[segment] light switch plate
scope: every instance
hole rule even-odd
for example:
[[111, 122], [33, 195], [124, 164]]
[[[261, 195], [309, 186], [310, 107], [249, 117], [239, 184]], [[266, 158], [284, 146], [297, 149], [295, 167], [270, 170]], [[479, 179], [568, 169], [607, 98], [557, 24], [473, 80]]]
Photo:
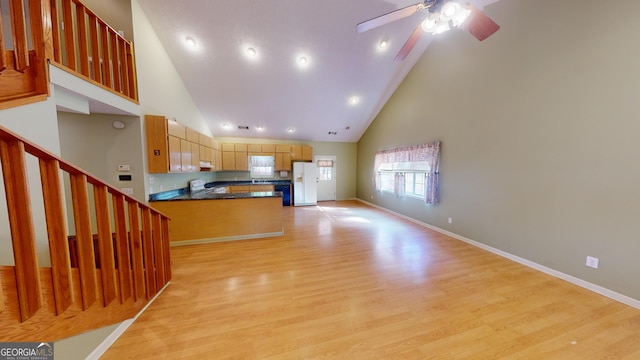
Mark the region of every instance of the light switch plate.
[[128, 195], [133, 195], [134, 193], [134, 192], [133, 188], [121, 188], [120, 190], [124, 193]]

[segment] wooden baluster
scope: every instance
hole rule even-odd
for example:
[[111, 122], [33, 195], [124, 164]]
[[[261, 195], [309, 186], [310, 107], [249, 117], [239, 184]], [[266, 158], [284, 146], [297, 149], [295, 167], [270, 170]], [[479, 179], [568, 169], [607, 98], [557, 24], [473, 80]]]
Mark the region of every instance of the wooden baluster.
[[153, 242], [154, 258], [154, 262], [156, 266], [156, 281], [158, 290], [166, 284], [165, 269], [164, 248], [163, 244], [161, 215], [155, 212], [152, 214], [153, 232]]
[[114, 217], [116, 240], [116, 248], [118, 263], [118, 269], [120, 289], [121, 301], [123, 303], [132, 296], [131, 267], [131, 260], [129, 247], [129, 243], [127, 235], [126, 221], [125, 199], [122, 194], [113, 194]]
[[128, 74], [129, 74], [127, 58], [126, 47], [126, 42], [123, 38], [118, 38], [119, 52], [119, 60], [122, 77], [122, 93], [128, 96], [130, 95], [129, 84]]
[[103, 298], [105, 307], [111, 303], [117, 296], [116, 287], [117, 289], [116, 281], [115, 260], [113, 246], [113, 241], [110, 223], [108, 196], [108, 191], [105, 184], [94, 185], [94, 196], [98, 234], [98, 246], [100, 258], [102, 280]]
[[49, 249], [51, 261], [54, 297], [56, 314], [58, 315], [63, 312], [74, 302], [71, 269], [71, 264], [68, 237], [66, 226], [66, 219], [64, 209], [64, 196], [62, 192], [59, 169], [60, 165], [58, 160], [40, 158], [40, 171], [46, 220], [49, 243]]
[[6, 64], [4, 52], [5, 52], [4, 41], [3, 31], [1, 31], [2, 28], [3, 30], [2, 23], [2, 15], [0, 10], [0, 71], [1, 73], [5, 68], [6, 70]]
[[157, 292], [157, 288], [155, 278], [156, 277], [155, 273], [156, 271], [154, 257], [154, 248], [152, 232], [152, 222], [150, 209], [146, 207], [141, 208], [143, 236], [142, 237], [143, 245], [144, 267], [145, 269], [146, 281], [147, 299], [151, 299]]
[[50, 0], [29, 0], [29, 16], [32, 48], [35, 55], [31, 65], [37, 67], [34, 71], [35, 75], [35, 80], [36, 92], [40, 94], [49, 94], [48, 60], [54, 58], [54, 53], [52, 31]]
[[14, 54], [16, 67], [16, 70], [22, 72], [26, 70], [29, 65], [29, 53], [27, 35], [27, 30], [25, 18], [24, 4], [22, 0], [13, 0], [9, 2], [11, 15], [11, 21], [13, 37]]
[[0, 160], [2, 169], [13, 250], [14, 254], [18, 299], [22, 321], [26, 320], [35, 314], [42, 305], [42, 296], [40, 286], [40, 278], [36, 244], [31, 208], [31, 203], [28, 186], [24, 145], [21, 141], [0, 139]]
[[77, 36], [78, 49], [79, 65], [81, 74], [89, 77], [89, 57], [88, 42], [85, 11], [85, 7], [77, 4], [76, 5]]
[[164, 249], [165, 277], [167, 282], [171, 280], [171, 269], [170, 252], [169, 229], [169, 219], [163, 216], [162, 221], [162, 236]]
[[89, 13], [89, 28], [91, 48], [92, 60], [92, 69], [93, 74], [92, 79], [98, 82], [103, 83], [101, 70], [100, 63], [100, 44], [98, 34], [98, 24], [97, 17], [93, 13]]
[[145, 295], [144, 272], [142, 249], [141, 231], [140, 227], [139, 212], [138, 204], [135, 202], [127, 200], [129, 212], [130, 236], [131, 258], [132, 256], [133, 273], [134, 295], [135, 301], [143, 300]]
[[113, 78], [113, 85], [112, 89], [113, 89], [117, 92], [122, 92], [121, 79], [121, 74], [119, 61], [117, 41], [117, 34], [110, 30], [110, 43], [111, 55], [110, 60], [112, 64]]
[[97, 286], [95, 256], [90, 218], [90, 210], [87, 186], [87, 179], [85, 174], [70, 174], [74, 219], [75, 223], [78, 252], [78, 258], [83, 306], [85, 310], [91, 306], [97, 299]]
[[58, 63], [62, 64], [62, 56], [61, 52], [62, 46], [61, 47], [60, 28], [59, 9], [58, 4], [58, 0], [50, 0], [50, 7], [51, 11], [50, 14], [51, 18], [52, 30], [53, 47], [54, 55], [53, 60]]
[[110, 62], [109, 35], [108, 26], [100, 21], [99, 25], [100, 29], [100, 33], [102, 48], [102, 57], [103, 79], [102, 84], [110, 88], [112, 83], [112, 71]]
[[133, 45], [130, 43], [128, 43], [126, 48], [127, 58], [127, 63], [129, 87], [129, 97], [137, 102], [138, 98], [137, 89], [135, 61], [133, 49]]
[[3, 283], [1, 273], [0, 275], [0, 314], [4, 311], [5, 307], [5, 302], [3, 290], [3, 286], [2, 285]]
[[77, 71], [77, 61], [75, 49], [75, 42], [74, 38], [75, 28], [72, 11], [72, 0], [62, 0], [62, 6], [64, 30], [65, 48], [66, 60], [67, 64], [64, 64], [72, 70]]

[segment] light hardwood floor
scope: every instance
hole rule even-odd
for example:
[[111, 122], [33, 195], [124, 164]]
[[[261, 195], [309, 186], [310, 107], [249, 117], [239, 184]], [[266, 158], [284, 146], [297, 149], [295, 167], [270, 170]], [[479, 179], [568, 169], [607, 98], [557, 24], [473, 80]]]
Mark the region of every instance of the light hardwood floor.
[[173, 278], [167, 289], [104, 355], [104, 359], [474, 359], [640, 359], [640, 310], [635, 309], [355, 201], [320, 203], [318, 207], [285, 208], [285, 236], [272, 238], [188, 246], [172, 248]]

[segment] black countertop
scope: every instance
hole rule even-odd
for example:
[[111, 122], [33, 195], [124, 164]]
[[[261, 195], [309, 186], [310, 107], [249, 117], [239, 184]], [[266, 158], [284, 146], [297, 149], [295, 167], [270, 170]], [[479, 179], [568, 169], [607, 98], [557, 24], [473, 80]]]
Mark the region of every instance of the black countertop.
[[205, 184], [205, 189], [191, 194], [188, 187], [166, 191], [149, 195], [149, 201], [168, 201], [191, 200], [205, 200], [228, 199], [264, 198], [273, 197], [283, 197], [282, 191], [266, 191], [254, 192], [232, 193], [218, 193], [213, 188], [235, 185], [290, 185], [292, 180], [278, 180], [253, 182], [250, 180], [246, 181], [226, 181], [212, 182]]
[[278, 197], [279, 198], [283, 196], [281, 191], [276, 191], [233, 193], [218, 193], [208, 190], [203, 190], [193, 193], [189, 193], [165, 200], [165, 201], [192, 200], [207, 200], [230, 199], [264, 198]]

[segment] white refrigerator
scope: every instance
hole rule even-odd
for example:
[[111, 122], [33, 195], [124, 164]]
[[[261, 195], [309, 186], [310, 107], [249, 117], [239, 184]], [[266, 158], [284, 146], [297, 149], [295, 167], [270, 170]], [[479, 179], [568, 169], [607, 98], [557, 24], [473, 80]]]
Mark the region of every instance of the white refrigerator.
[[317, 168], [315, 163], [311, 162], [293, 162], [293, 198], [294, 206], [302, 206], [317, 205]]

